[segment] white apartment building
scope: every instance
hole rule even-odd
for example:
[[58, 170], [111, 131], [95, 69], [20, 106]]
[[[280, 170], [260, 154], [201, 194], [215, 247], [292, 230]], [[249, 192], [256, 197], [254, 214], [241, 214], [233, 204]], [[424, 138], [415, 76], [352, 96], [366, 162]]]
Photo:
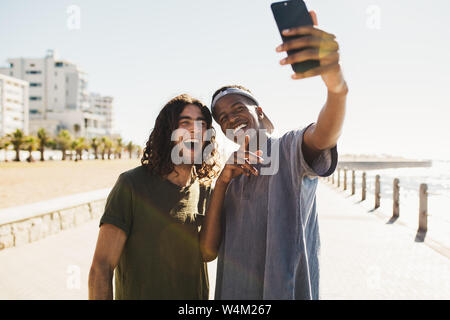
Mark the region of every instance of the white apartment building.
[[47, 119], [48, 114], [54, 112], [61, 112], [67, 109], [74, 110], [81, 110], [88, 107], [87, 75], [74, 64], [66, 61], [60, 60], [54, 51], [49, 50], [45, 58], [14, 58], [8, 59], [9, 68], [0, 68], [0, 73], [24, 80], [29, 82], [29, 97], [30, 101], [29, 105], [30, 115], [30, 119]]
[[89, 97], [89, 108], [86, 112], [85, 119], [85, 128], [91, 131], [87, 134], [95, 135], [96, 133], [105, 132], [105, 135], [110, 136], [114, 134], [113, 130], [114, 126], [113, 101], [113, 97], [109, 96], [102, 96], [97, 93], [91, 93]]
[[1, 73], [28, 81], [29, 89], [30, 133], [35, 134], [39, 128], [43, 128], [56, 135], [60, 129], [67, 129], [75, 136], [83, 136], [88, 137], [110, 135], [112, 131], [112, 97], [103, 97], [97, 94], [89, 94], [87, 87], [87, 74], [80, 69], [73, 63], [59, 59], [54, 50], [49, 50], [44, 58], [16, 58], [8, 59], [9, 67], [0, 69]]
[[0, 74], [0, 137], [13, 132], [18, 129], [22, 130], [25, 134], [28, 134], [29, 122], [29, 98], [28, 94], [29, 86], [28, 82], [8, 76]]

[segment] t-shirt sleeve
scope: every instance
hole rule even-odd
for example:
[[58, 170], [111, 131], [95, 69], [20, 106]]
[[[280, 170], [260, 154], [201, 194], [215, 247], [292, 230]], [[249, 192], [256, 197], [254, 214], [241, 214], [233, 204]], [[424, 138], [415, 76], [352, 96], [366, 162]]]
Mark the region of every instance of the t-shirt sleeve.
[[295, 159], [296, 165], [301, 173], [301, 175], [306, 175], [310, 177], [320, 176], [321, 177], [326, 177], [331, 175], [335, 170], [337, 165], [338, 159], [337, 145], [334, 146], [328, 149], [323, 150], [311, 163], [307, 162], [304, 156], [302, 146], [304, 142], [304, 135], [306, 131], [313, 123], [300, 130], [293, 131], [292, 144], [291, 142], [290, 147], [294, 150], [290, 150], [295, 154]]
[[104, 213], [100, 220], [100, 226], [105, 223], [107, 224], [111, 224], [123, 230], [128, 237], [131, 229], [133, 213], [133, 197], [132, 184], [126, 176], [125, 174], [121, 174], [115, 184], [108, 196], [107, 199]]

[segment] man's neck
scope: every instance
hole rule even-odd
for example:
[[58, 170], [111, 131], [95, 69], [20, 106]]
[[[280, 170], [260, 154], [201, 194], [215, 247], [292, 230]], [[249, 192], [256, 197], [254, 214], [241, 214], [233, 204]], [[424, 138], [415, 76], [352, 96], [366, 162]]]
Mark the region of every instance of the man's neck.
[[183, 187], [189, 186], [191, 183], [193, 171], [195, 167], [192, 165], [188, 165], [184, 164], [182, 165], [178, 165], [174, 166], [174, 170], [169, 174], [167, 175], [166, 179], [173, 183], [174, 184]]

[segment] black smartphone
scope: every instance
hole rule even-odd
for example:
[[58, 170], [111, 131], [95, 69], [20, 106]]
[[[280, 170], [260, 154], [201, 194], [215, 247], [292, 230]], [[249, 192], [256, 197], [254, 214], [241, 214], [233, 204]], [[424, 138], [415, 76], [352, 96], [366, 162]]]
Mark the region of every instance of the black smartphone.
[[[303, 36], [287, 37], [282, 34], [283, 30], [295, 27], [305, 26], [314, 24], [311, 15], [310, 15], [305, 3], [301, 0], [292, 0], [288, 1], [285, 1], [273, 3], [270, 5], [283, 42], [293, 39], [298, 38]], [[300, 63], [296, 63], [291, 65], [295, 73], [303, 73], [313, 68], [320, 66], [319, 60], [308, 60]], [[288, 50], [287, 52], [288, 56], [305, 49]]]

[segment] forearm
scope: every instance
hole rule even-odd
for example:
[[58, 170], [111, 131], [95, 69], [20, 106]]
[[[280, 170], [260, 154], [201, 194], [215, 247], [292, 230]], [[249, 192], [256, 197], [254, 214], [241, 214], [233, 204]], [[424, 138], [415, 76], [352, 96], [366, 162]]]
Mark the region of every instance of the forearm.
[[314, 136], [314, 144], [316, 148], [322, 150], [335, 146], [341, 134], [345, 116], [346, 108], [346, 102], [348, 90], [347, 86], [345, 83], [341, 91], [335, 92], [328, 90], [328, 94], [326, 103], [320, 112], [312, 135]]
[[91, 268], [89, 275], [89, 279], [88, 283], [89, 289], [89, 300], [113, 300], [113, 288], [112, 284], [113, 272], [104, 268], [102, 269]]
[[214, 190], [211, 196], [210, 202], [206, 212], [205, 219], [200, 232], [200, 247], [203, 258], [203, 260], [208, 262], [214, 260], [217, 256], [218, 249], [220, 245], [221, 235], [222, 232], [221, 227], [221, 217], [224, 199], [228, 183], [224, 182], [219, 178], [216, 183]]

